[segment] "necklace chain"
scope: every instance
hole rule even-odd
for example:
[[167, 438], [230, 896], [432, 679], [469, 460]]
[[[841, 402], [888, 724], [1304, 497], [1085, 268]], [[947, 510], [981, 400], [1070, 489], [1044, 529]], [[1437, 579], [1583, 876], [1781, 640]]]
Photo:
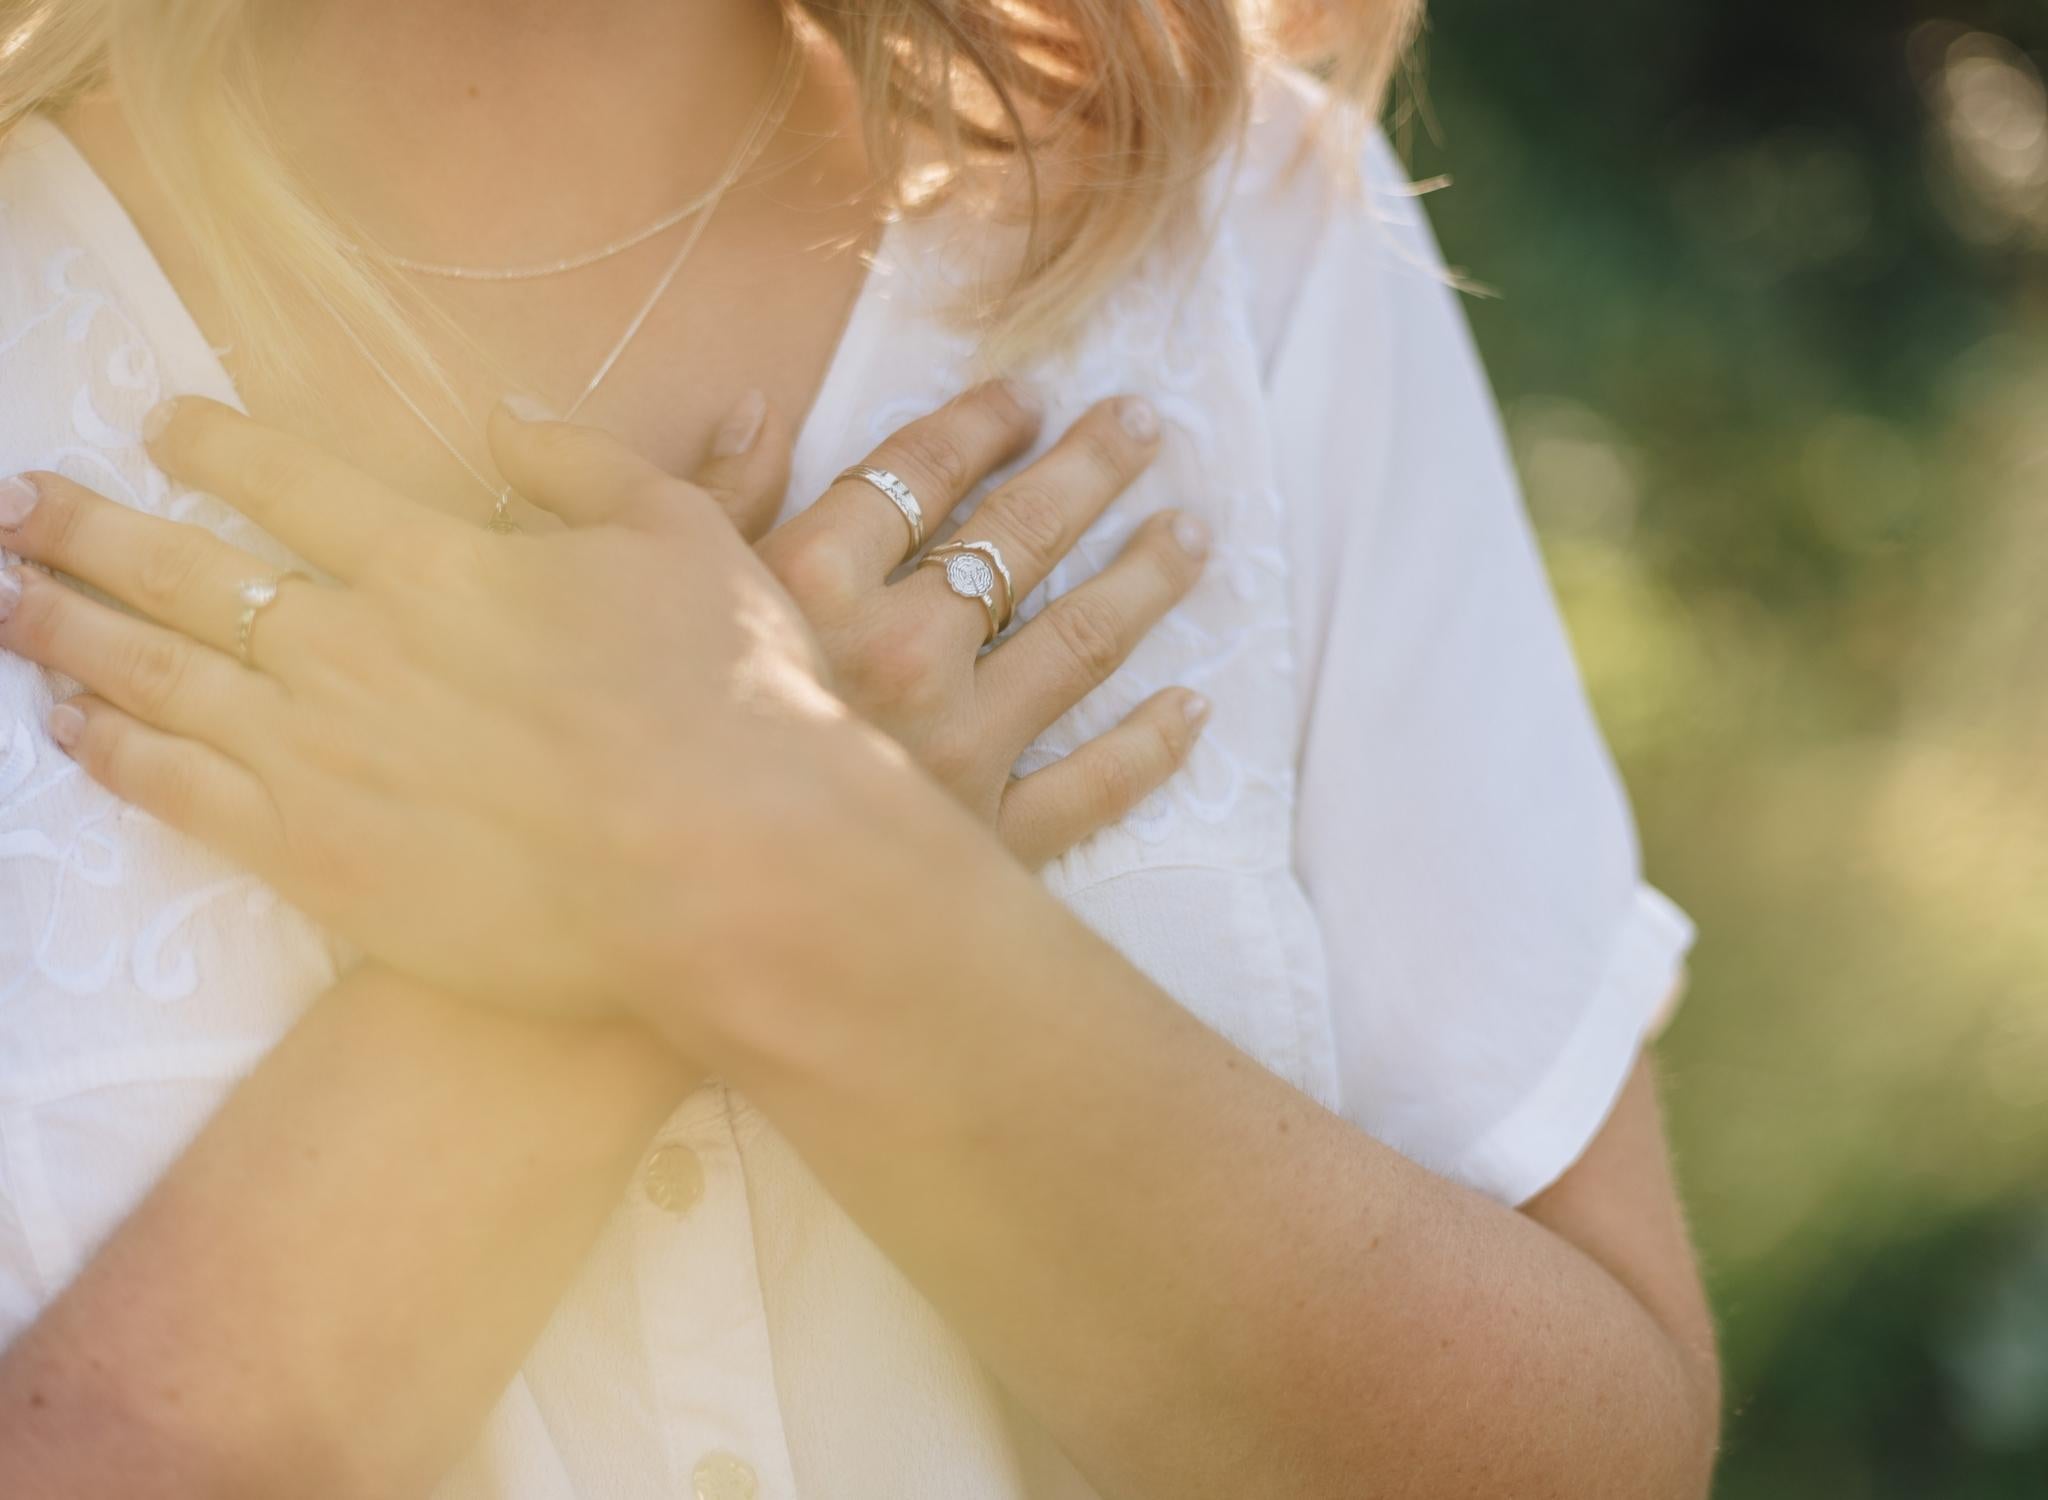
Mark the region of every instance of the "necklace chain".
[[722, 186], [715, 185], [628, 235], [591, 250], [555, 261], [496, 267], [476, 266], [416, 259], [387, 253], [384, 258], [391, 266], [407, 272], [441, 279], [481, 282], [506, 282], [543, 279], [584, 269], [616, 257], [672, 229], [714, 204]]
[[[480, 266], [403, 256], [386, 251], [380, 255], [386, 264], [405, 272], [442, 279], [487, 282], [537, 280], [578, 271], [619, 256], [676, 227], [696, 215], [713, 207], [731, 184], [729, 171], [707, 188], [635, 230], [595, 248], [555, 260], [499, 266]], [[771, 93], [741, 139], [737, 154], [744, 156], [763, 127], [775, 101]]]
[[[531, 267], [491, 268], [438, 267], [391, 258], [391, 264], [426, 274], [473, 280], [523, 280], [575, 269], [617, 255], [696, 214], [694, 224], [622, 331], [562, 417], [572, 419], [601, 387], [675, 281], [727, 193], [765, 147], [791, 102], [801, 54], [792, 35], [786, 42], [781, 74], [743, 140], [714, 185], [695, 203], [599, 251], [537, 271]], [[346, 319], [341, 320], [343, 332], [376, 374], [439, 445], [494, 499], [486, 527], [497, 532], [515, 530], [508, 517], [512, 495], [510, 486], [491, 479], [435, 421], [378, 358]], [[482, 432], [471, 422], [471, 434], [480, 438]]]

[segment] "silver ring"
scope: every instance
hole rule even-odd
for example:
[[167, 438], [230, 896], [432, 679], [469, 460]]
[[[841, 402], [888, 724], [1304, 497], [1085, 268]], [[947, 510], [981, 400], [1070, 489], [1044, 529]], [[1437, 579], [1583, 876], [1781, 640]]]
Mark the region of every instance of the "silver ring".
[[304, 579], [306, 574], [293, 570], [262, 578], [247, 579], [240, 584], [237, 594], [242, 606], [236, 629], [236, 650], [238, 658], [244, 667], [256, 669], [252, 651], [253, 632], [259, 614], [276, 601], [282, 583], [290, 579]]
[[[1012, 577], [996, 543], [979, 540], [951, 540], [929, 551], [920, 563], [942, 565], [947, 585], [954, 594], [980, 602], [987, 612], [989, 628], [984, 645], [991, 643], [1007, 628], [1013, 616], [1016, 602]], [[1001, 592], [1000, 603], [997, 597], [998, 584]]]
[[910, 540], [902, 558], [906, 561], [922, 547], [924, 535], [924, 520], [921, 506], [915, 495], [900, 477], [885, 469], [863, 464], [852, 466], [841, 472], [834, 481], [852, 479], [866, 483], [887, 498], [897, 510], [908, 528]]

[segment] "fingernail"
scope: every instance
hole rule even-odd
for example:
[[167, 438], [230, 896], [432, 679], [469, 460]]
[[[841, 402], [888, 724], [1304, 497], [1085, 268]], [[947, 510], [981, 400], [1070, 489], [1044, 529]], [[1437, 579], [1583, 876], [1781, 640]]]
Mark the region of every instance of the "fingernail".
[[509, 392], [501, 397], [500, 404], [507, 414], [517, 421], [524, 423], [551, 421], [556, 419], [555, 413], [545, 402], [529, 394], [518, 392]]
[[60, 747], [69, 750], [75, 746], [85, 726], [86, 719], [83, 711], [68, 702], [55, 705], [48, 716], [48, 729], [51, 736]]
[[712, 454], [716, 457], [737, 457], [751, 450], [758, 438], [767, 412], [767, 399], [760, 389], [750, 389], [742, 395], [718, 428], [712, 446]]
[[1199, 729], [1206, 721], [1211, 713], [1212, 705], [1209, 699], [1199, 693], [1191, 692], [1183, 699], [1182, 711], [1187, 722], [1192, 728]]
[[1016, 379], [1005, 379], [1000, 383], [1006, 395], [1023, 413], [1035, 420], [1044, 417], [1044, 402], [1039, 393], [1032, 387]]
[[1189, 513], [1182, 513], [1174, 519], [1171, 530], [1176, 544], [1191, 557], [1199, 559], [1207, 555], [1211, 542], [1210, 528], [1199, 518]]
[[27, 476], [17, 475], [0, 479], [0, 528], [16, 529], [28, 519], [39, 498], [39, 491], [35, 482]]
[[1124, 397], [1118, 404], [1118, 418], [1127, 435], [1136, 441], [1149, 443], [1159, 436], [1160, 424], [1157, 412], [1151, 403], [1142, 397]]
[[18, 568], [8, 567], [0, 570], [0, 621], [4, 621], [11, 615], [21, 596], [22, 588]]
[[159, 438], [170, 422], [175, 412], [176, 398], [172, 398], [156, 403], [145, 416], [140, 433], [145, 443], [153, 443]]

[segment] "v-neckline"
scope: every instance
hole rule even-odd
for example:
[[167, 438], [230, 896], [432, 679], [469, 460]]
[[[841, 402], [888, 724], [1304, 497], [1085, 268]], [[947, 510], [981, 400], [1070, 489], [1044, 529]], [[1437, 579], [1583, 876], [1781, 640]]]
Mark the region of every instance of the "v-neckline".
[[[107, 262], [126, 305], [142, 324], [172, 387], [164, 393], [200, 395], [246, 411], [235, 382], [125, 205], [68, 134], [46, 115], [30, 114], [17, 123], [18, 147], [51, 151], [78, 188], [64, 208], [87, 233], [94, 253]], [[890, 276], [900, 221], [892, 218], [884, 222], [825, 369], [797, 431], [790, 467], [794, 475], [817, 473], [835, 456], [820, 451], [846, 430], [859, 389], [858, 377], [881, 339], [890, 300], [881, 284]]]

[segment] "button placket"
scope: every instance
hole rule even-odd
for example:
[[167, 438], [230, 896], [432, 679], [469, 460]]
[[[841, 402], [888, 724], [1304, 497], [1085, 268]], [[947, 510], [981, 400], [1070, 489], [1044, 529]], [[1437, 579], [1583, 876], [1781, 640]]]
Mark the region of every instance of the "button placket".
[[674, 1493], [697, 1500], [792, 1500], [796, 1493], [776, 1387], [745, 1175], [729, 1094], [714, 1084], [692, 1096], [667, 1122], [641, 1163], [633, 1188], [637, 1271], [643, 1337]]

